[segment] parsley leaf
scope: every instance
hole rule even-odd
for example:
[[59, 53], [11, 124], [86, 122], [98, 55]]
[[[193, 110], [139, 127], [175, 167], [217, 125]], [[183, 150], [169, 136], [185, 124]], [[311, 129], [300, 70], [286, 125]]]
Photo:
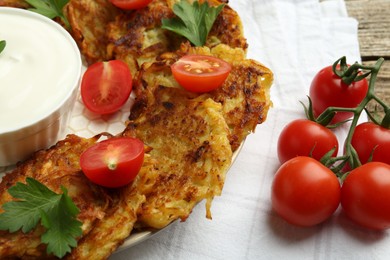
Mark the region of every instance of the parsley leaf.
[[68, 0], [24, 0], [34, 8], [30, 8], [29, 10], [40, 14], [45, 16], [51, 19], [58, 17], [60, 18], [67, 28], [71, 28], [69, 22], [63, 13], [63, 9], [65, 5], [70, 1]]
[[175, 4], [173, 8], [173, 12], [178, 16], [170, 19], [162, 19], [162, 28], [173, 31], [176, 33], [185, 37], [192, 43], [196, 46], [203, 46], [206, 42], [207, 37], [216, 18], [223, 8], [225, 4], [222, 4], [216, 7], [210, 7], [206, 0], [202, 5], [198, 1], [194, 1], [192, 5], [186, 0], [181, 0], [181, 2]]
[[47, 253], [52, 253], [56, 256], [61, 258], [74, 247], [77, 245], [76, 237], [82, 235], [81, 225], [83, 224], [75, 218], [80, 211], [68, 195], [66, 188], [62, 187], [63, 194], [58, 194], [52, 191], [43, 184], [32, 178], [28, 177], [25, 184], [19, 182], [15, 185], [8, 189], [9, 193], [18, 200], [5, 203], [3, 206], [4, 212], [0, 214], [0, 230], [9, 230], [9, 232], [14, 232], [20, 229], [25, 233], [30, 231], [37, 226], [39, 219], [46, 230], [41, 237], [41, 241], [47, 244]]
[[6, 45], [6, 41], [5, 40], [1, 40], [0, 43], [0, 53], [3, 51]]

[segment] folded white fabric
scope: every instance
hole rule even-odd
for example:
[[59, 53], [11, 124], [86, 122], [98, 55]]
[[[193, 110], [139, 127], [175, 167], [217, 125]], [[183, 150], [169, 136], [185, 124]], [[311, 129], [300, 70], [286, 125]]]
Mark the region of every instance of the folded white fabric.
[[[215, 199], [212, 206], [213, 221], [205, 219], [205, 208], [203, 203], [197, 206], [185, 223], [175, 222], [146, 241], [114, 254], [110, 259], [114, 260], [127, 259], [348, 259], [385, 259], [390, 253], [390, 240], [388, 232], [380, 233], [368, 232], [355, 227], [338, 211], [329, 221], [316, 227], [303, 229], [289, 225], [271, 211], [270, 189], [274, 174], [280, 165], [277, 156], [276, 145], [280, 131], [289, 122], [295, 119], [305, 117], [300, 101], [306, 102], [311, 80], [318, 70], [329, 65], [342, 56], [346, 56], [350, 63], [360, 60], [357, 32], [357, 21], [347, 15], [345, 4], [342, 0], [317, 1], [313, 0], [230, 0], [229, 5], [239, 13], [243, 22], [245, 33], [249, 44], [248, 57], [262, 62], [274, 72], [275, 79], [271, 94], [274, 106], [270, 111], [266, 122], [258, 126], [255, 133], [248, 137], [242, 150], [232, 167], [229, 171], [222, 196]], [[128, 114], [128, 106], [114, 116], [106, 117], [95, 116], [87, 111], [79, 100], [74, 109], [68, 132], [87, 137], [103, 131], [107, 131], [115, 134], [123, 130]], [[341, 141], [346, 134], [347, 128], [336, 130]]]
[[[306, 102], [311, 80], [317, 71], [331, 64], [343, 55], [351, 63], [360, 60], [357, 32], [357, 21], [347, 15], [345, 4], [342, 0], [332, 0], [319, 2], [314, 0], [232, 0], [228, 3], [240, 14], [249, 46], [248, 57], [259, 61], [271, 68], [275, 76], [275, 81], [270, 94], [275, 106], [270, 110], [266, 123], [258, 126], [255, 133], [248, 137], [242, 150], [229, 172], [227, 178], [222, 196], [215, 199], [212, 207], [213, 221], [205, 219], [205, 212], [203, 203], [197, 206], [187, 221], [183, 223], [176, 222], [146, 241], [113, 255], [111, 259], [286, 259], [350, 259], [380, 257], [387, 249], [383, 245], [388, 242], [387, 233], [379, 234], [356, 229], [338, 211], [329, 221], [316, 227], [303, 229], [289, 225], [271, 211], [270, 189], [274, 174], [279, 166], [276, 149], [276, 145], [280, 131], [289, 122], [295, 119], [305, 117], [300, 101]], [[341, 140], [346, 134], [346, 128], [337, 130], [337, 135]]]

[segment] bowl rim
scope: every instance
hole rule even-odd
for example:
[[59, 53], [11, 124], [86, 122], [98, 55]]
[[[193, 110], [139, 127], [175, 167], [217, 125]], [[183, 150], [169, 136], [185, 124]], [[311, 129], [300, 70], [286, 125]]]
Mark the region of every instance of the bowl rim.
[[40, 132], [45, 127], [49, 126], [70, 108], [64, 108], [65, 105], [71, 100], [75, 93], [74, 92], [78, 90], [81, 78], [82, 68], [82, 59], [80, 51], [77, 44], [69, 32], [56, 22], [40, 14], [28, 10], [10, 7], [0, 7], [0, 14], [7, 14], [30, 17], [30, 18], [39, 20], [52, 27], [64, 36], [64, 41], [67, 41], [69, 45], [73, 50], [73, 54], [76, 62], [71, 66], [77, 66], [76, 70], [77, 72], [74, 76], [69, 89], [66, 94], [62, 96], [60, 102], [56, 103], [51, 109], [40, 115], [33, 121], [26, 124], [20, 124], [20, 125], [0, 133], [0, 143], [7, 143], [21, 139], [27, 136], [30, 136]]

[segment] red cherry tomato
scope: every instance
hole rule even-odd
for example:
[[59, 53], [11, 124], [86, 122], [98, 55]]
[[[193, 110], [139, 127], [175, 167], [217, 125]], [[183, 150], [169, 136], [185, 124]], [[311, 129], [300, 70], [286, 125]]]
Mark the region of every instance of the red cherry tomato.
[[313, 158], [300, 156], [292, 159], [283, 164], [278, 170], [273, 181], [271, 197], [273, 210], [289, 223], [300, 226], [312, 226], [321, 223], [330, 217], [339, 206], [340, 198], [340, 185], [337, 177], [332, 171]]
[[367, 122], [359, 125], [355, 128], [351, 143], [354, 148], [357, 152], [360, 160], [362, 164], [366, 163], [370, 157], [371, 153], [373, 153], [372, 161], [377, 161], [389, 164], [390, 166], [390, 130], [375, 124], [371, 122]]
[[311, 155], [314, 159], [320, 160], [326, 153], [335, 148], [333, 156], [336, 156], [338, 151], [338, 142], [334, 133], [327, 128], [315, 122], [304, 119], [299, 119], [291, 122], [284, 127], [279, 137], [277, 147], [279, 161], [283, 163], [296, 156], [307, 156]]
[[110, 0], [111, 3], [116, 6], [120, 8], [125, 10], [138, 9], [145, 7], [153, 0]]
[[122, 137], [120, 138], [111, 138], [98, 143], [83, 152], [80, 158], [80, 166], [85, 175], [94, 183], [103, 186], [112, 188], [127, 185], [136, 177], [143, 163], [144, 155], [144, 143], [138, 139], [127, 137]]
[[177, 82], [184, 88], [192, 92], [202, 93], [211, 91], [221, 86], [224, 82], [228, 76], [231, 70], [231, 65], [228, 63], [222, 60], [212, 56], [198, 55], [186, 55], [181, 58], [171, 66], [172, 73]]
[[379, 162], [370, 162], [352, 170], [346, 178], [341, 189], [341, 202], [343, 210], [349, 218], [358, 224], [369, 229], [382, 230], [390, 227], [390, 165]]
[[[329, 107], [334, 106], [336, 107], [353, 108], [359, 105], [366, 95], [368, 90], [368, 83], [366, 79], [361, 80], [348, 85], [342, 82], [341, 78], [333, 73], [332, 66], [328, 66], [318, 72], [313, 79], [310, 88], [310, 97], [312, 101], [315, 116], [317, 116]], [[348, 112], [338, 112], [333, 119], [332, 123], [340, 122], [352, 117], [353, 114]]]
[[107, 62], [98, 62], [88, 67], [82, 78], [81, 87], [81, 95], [84, 105], [91, 111], [100, 114], [110, 114], [120, 109], [125, 103], [127, 101], [132, 89], [132, 76], [127, 64], [119, 60], [112, 60]]

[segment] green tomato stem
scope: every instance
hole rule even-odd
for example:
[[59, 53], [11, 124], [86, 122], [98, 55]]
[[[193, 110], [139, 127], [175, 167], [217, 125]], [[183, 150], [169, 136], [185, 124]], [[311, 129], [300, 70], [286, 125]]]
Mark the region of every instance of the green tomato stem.
[[[343, 158], [347, 158], [351, 168], [353, 169], [361, 165], [358, 155], [351, 142], [354, 132], [361, 114], [367, 105], [371, 100], [375, 100], [378, 104], [382, 106], [386, 113], [386, 115], [382, 121], [382, 125], [390, 127], [390, 108], [381, 100], [375, 94], [375, 84], [379, 70], [385, 60], [382, 58], [378, 59], [374, 66], [365, 66], [355, 63], [348, 68], [345, 57], [342, 57], [333, 64], [334, 73], [339, 76], [343, 80], [345, 84], [350, 84], [354, 81], [360, 80], [369, 75], [371, 75], [366, 96], [357, 107], [353, 108], [331, 107], [328, 108], [317, 117], [316, 121], [320, 122], [329, 120], [329, 118], [333, 118], [334, 114], [338, 112], [349, 112], [353, 113], [353, 117], [351, 123], [344, 145], [345, 145], [345, 155], [342, 157], [337, 157], [341, 160]], [[368, 70], [368, 72], [361, 74], [363, 75], [358, 76], [360, 70]], [[337, 71], [337, 65], [340, 61], [340, 69]], [[343, 180], [344, 176], [340, 179]]]
[[383, 127], [387, 129], [390, 129], [390, 109], [387, 109], [386, 113], [381, 123], [379, 124]]
[[382, 58], [377, 61], [375, 65], [371, 67], [363, 66], [359, 65], [358, 68], [362, 68], [363, 67], [371, 71], [371, 76], [369, 82], [368, 91], [366, 96], [358, 106], [354, 109], [354, 114], [345, 143], [346, 154], [350, 156], [349, 161], [351, 168], [353, 169], [361, 165], [358, 155], [356, 151], [351, 144], [351, 141], [356, 127], [361, 114], [369, 102], [373, 99], [378, 100], [375, 94], [375, 84], [378, 72], [379, 72], [380, 68], [384, 61], [384, 59]]

